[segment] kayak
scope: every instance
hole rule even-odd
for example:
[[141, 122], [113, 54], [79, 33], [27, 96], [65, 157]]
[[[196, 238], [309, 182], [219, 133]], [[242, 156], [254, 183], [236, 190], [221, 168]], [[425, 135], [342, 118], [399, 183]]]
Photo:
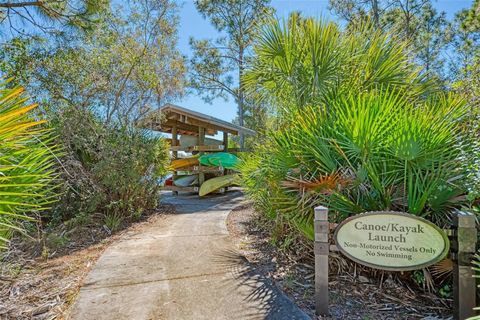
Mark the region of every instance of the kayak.
[[223, 152], [213, 153], [205, 154], [199, 157], [200, 164], [207, 166], [219, 166], [228, 169], [234, 169], [240, 164], [240, 159], [236, 156], [232, 154]]
[[223, 175], [225, 176], [221, 176], [210, 179], [204, 182], [201, 186], [199, 190], [199, 196], [204, 196], [216, 190], [235, 184], [236, 178], [237, 180], [237, 175]]
[[198, 165], [199, 164], [199, 160], [198, 157], [189, 157], [191, 158], [186, 158], [176, 159], [171, 161], [171, 168], [175, 170], [180, 168]]
[[175, 176], [174, 179], [174, 185], [176, 186], [185, 187], [193, 185], [198, 183], [198, 176], [196, 175], [184, 175], [180, 176]]
[[[194, 136], [185, 135], [181, 135], [180, 139], [180, 146], [185, 147], [190, 147], [198, 145], [198, 137]], [[203, 144], [209, 146], [216, 146], [223, 145], [223, 142], [215, 139], [209, 138], [205, 138]]]
[[168, 178], [164, 181], [164, 185], [167, 186], [173, 186], [173, 176], [172, 176]]

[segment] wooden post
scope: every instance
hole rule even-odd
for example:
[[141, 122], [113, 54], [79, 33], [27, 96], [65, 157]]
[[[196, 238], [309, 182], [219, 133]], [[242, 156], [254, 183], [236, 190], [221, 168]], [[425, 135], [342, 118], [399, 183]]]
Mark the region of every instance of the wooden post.
[[[202, 146], [204, 145], [205, 137], [205, 128], [203, 127], [199, 127], [198, 143], [197, 144], [198, 146]], [[203, 183], [205, 179], [205, 175], [203, 172], [199, 172], [201, 173], [198, 173], [198, 181], [200, 187]], [[204, 152], [198, 152], [201, 154]]]
[[[224, 152], [228, 152], [228, 133], [229, 132], [223, 131], [223, 138]], [[227, 175], [228, 174], [228, 170], [224, 168], [223, 175]], [[228, 191], [228, 187], [225, 187], [224, 190], [224, 192], [226, 192]]]
[[[173, 146], [177, 146], [178, 144], [178, 140], [177, 127], [175, 124], [172, 128], [172, 141], [171, 145]], [[178, 157], [178, 152], [176, 151], [172, 151], [172, 155], [173, 159], [177, 159]], [[173, 196], [174, 195], [178, 195], [178, 191], [172, 191]], [[176, 170], [173, 172], [174, 176], [178, 173], [177, 172]]]
[[471, 213], [458, 211], [453, 220], [454, 232], [454, 238], [452, 242], [452, 258], [454, 262], [453, 279], [454, 309], [454, 319], [463, 320], [475, 315], [473, 308], [476, 307], [476, 282], [473, 277], [474, 273], [471, 262], [476, 249], [477, 233], [475, 216]]
[[[178, 127], [174, 126], [172, 128], [172, 146], [176, 146], [178, 145], [178, 141], [177, 128]], [[178, 153], [177, 151], [173, 151], [172, 154], [174, 159], [176, 159], [178, 157]]]
[[224, 151], [227, 152], [228, 152], [228, 132], [224, 131], [223, 132], [223, 139]]
[[315, 300], [316, 314], [324, 316], [328, 315], [329, 296], [328, 285], [328, 266], [329, 244], [329, 233], [328, 210], [327, 208], [320, 206], [314, 209], [315, 214], [314, 221], [314, 230], [315, 240], [314, 244], [315, 264]]

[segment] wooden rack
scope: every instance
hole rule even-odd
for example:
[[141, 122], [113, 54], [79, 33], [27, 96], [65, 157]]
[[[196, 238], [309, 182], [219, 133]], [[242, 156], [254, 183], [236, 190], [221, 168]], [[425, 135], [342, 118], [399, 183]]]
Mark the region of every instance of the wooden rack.
[[[178, 151], [198, 153], [200, 155], [205, 153], [220, 152], [240, 152], [245, 151], [238, 148], [232, 149], [228, 149], [229, 135], [236, 136], [241, 134], [246, 135], [256, 135], [255, 131], [185, 108], [171, 104], [167, 104], [158, 110], [150, 113], [139, 122], [139, 126], [152, 130], [172, 134], [170, 151], [171, 149], [172, 159], [178, 159]], [[170, 190], [175, 193], [182, 192], [198, 192], [200, 187], [205, 180], [205, 174], [225, 175], [231, 172], [220, 167], [209, 167], [200, 165], [178, 169], [173, 172], [174, 176], [189, 174], [190, 175], [198, 175], [198, 184], [193, 186], [184, 187], [176, 186], [165, 186], [165, 190]], [[205, 144], [206, 135], [215, 135], [221, 132], [223, 135], [223, 140], [221, 145], [213, 146]], [[179, 135], [195, 136], [197, 140], [195, 146], [180, 146]]]
[[[184, 151], [188, 152], [197, 151], [200, 155], [209, 152], [218, 152], [220, 151], [227, 152], [228, 148], [224, 147], [228, 145], [228, 132], [223, 132], [223, 145], [215, 146], [211, 146], [203, 145], [205, 138], [205, 128], [199, 126], [199, 133], [197, 137], [197, 141], [198, 145], [194, 146], [184, 147], [178, 145], [179, 141], [175, 130], [172, 130], [172, 145], [171, 147], [173, 160], [178, 158], [178, 151]], [[201, 185], [205, 182], [205, 173], [213, 173], [219, 176], [227, 174], [227, 170], [221, 167], [211, 167], [199, 165], [185, 168], [180, 168], [174, 171], [174, 178], [183, 175], [198, 175], [198, 184], [194, 186], [183, 187], [173, 186], [176, 188], [166, 188], [177, 194], [179, 192], [198, 192]], [[228, 188], [222, 188], [224, 193]]]
[[177, 170], [178, 171], [185, 172], [189, 172], [189, 174], [193, 174], [202, 172], [205, 173], [215, 173], [224, 172], [225, 169], [222, 167], [217, 167], [201, 166], [202, 165], [198, 166], [184, 167]]

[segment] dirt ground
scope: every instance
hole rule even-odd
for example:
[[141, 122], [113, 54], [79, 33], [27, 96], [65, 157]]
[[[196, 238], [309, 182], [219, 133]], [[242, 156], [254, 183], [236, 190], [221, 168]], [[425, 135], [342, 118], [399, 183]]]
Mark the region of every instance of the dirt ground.
[[75, 228], [69, 231], [68, 241], [49, 249], [47, 253], [39, 251], [38, 242], [14, 239], [10, 248], [3, 256], [0, 262], [0, 319], [28, 319], [43, 320], [64, 319], [66, 312], [74, 300], [85, 277], [105, 249], [113, 242], [127, 232], [133, 230], [138, 230], [159, 219], [164, 219], [165, 215], [174, 209], [165, 207], [138, 222], [128, 225], [124, 225], [124, 229], [112, 235], [106, 228], [100, 225], [93, 225]]
[[[451, 319], [451, 301], [447, 299], [440, 299], [433, 294], [425, 293], [418, 288], [411, 287], [406, 282], [398, 280], [395, 275], [384, 273], [383, 278], [379, 277], [371, 279], [356, 269], [351, 272], [341, 272], [337, 274], [338, 266], [347, 262], [340, 256], [333, 256], [331, 265], [329, 289], [330, 293], [330, 317], [317, 317], [317, 319], [348, 319], [371, 320], [418, 319], [432, 320], [437, 319]], [[275, 284], [279, 287], [307, 313], [314, 319], [314, 275], [313, 264], [309, 259], [299, 258], [298, 252], [307, 248], [297, 248], [297, 253], [280, 250], [272, 244], [269, 231], [259, 223], [252, 206], [247, 204], [237, 208], [228, 216], [228, 227], [243, 255], [262, 272], [267, 276], [274, 280]]]
[[[38, 249], [25, 247], [23, 243], [12, 247], [0, 262], [0, 319], [32, 319], [41, 320], [64, 319], [65, 313], [75, 298], [85, 276], [105, 249], [125, 232], [133, 229], [138, 230], [158, 219], [164, 219], [164, 213], [172, 212], [172, 208], [164, 208], [161, 214], [153, 214], [142, 221], [129, 226], [124, 230], [111, 235], [100, 227], [79, 228], [70, 235], [68, 243], [45, 255], [39, 254]], [[383, 280], [369, 278], [358, 271], [336, 274], [335, 265], [331, 268], [330, 285], [331, 317], [322, 319], [373, 319], [451, 319], [451, 301], [444, 299], [438, 299], [435, 295], [426, 293], [398, 281], [390, 276], [385, 276]], [[268, 277], [306, 312], [313, 317], [314, 313], [314, 287], [313, 264], [307, 259], [299, 259], [302, 250], [310, 250], [302, 247], [297, 248], [297, 253], [281, 250], [271, 243], [270, 232], [259, 224], [254, 211], [250, 205], [243, 205], [232, 211], [228, 217], [227, 226], [243, 256], [259, 271]], [[340, 257], [331, 259], [338, 265], [346, 262]]]

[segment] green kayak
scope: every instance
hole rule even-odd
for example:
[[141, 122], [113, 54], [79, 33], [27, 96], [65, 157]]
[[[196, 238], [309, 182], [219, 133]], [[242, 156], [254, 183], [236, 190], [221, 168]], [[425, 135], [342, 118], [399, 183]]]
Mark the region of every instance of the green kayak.
[[236, 156], [232, 154], [223, 152], [213, 153], [205, 154], [199, 157], [199, 161], [201, 165], [210, 166], [217, 166], [222, 167], [228, 169], [234, 169], [240, 164], [240, 159]]

